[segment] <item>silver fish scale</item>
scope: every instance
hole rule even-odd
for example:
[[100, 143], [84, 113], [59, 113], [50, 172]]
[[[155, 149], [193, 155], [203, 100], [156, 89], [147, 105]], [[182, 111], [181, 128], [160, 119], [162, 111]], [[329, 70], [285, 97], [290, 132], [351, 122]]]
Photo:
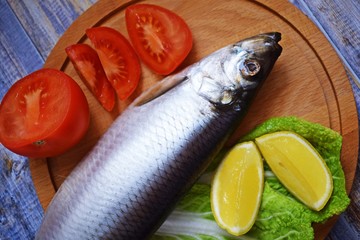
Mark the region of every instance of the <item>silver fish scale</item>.
[[[127, 110], [110, 128], [89, 155], [86, 161], [81, 163], [63, 184], [59, 190], [56, 198], [62, 199], [56, 203], [59, 209], [49, 208], [46, 216], [47, 220], [46, 224], [53, 224], [52, 236], [45, 239], [90, 239], [120, 239], [140, 239], [158, 225], [153, 219], [164, 218], [169, 204], [174, 205], [185, 190], [193, 184], [197, 177], [204, 165], [209, 153], [215, 150], [219, 144], [219, 139], [224, 139], [224, 135], [238, 113], [217, 111], [212, 104], [196, 94], [190, 83], [186, 81], [160, 97], [144, 105]], [[64, 220], [52, 219], [52, 215], [61, 209]], [[66, 189], [73, 196], [80, 196], [72, 199], [66, 198], [60, 192]], [[83, 187], [78, 188], [80, 182]], [[60, 221], [63, 225], [57, 226]]]
[[[271, 70], [282, 49], [278, 44], [282, 34], [274, 32], [261, 34], [230, 45], [219, 50], [179, 73], [170, 77], [154, 88], [156, 92], [172, 88], [163, 94], [151, 100], [150, 91], [138, 98], [112, 125], [91, 151], [63, 183], [48, 208], [41, 226], [35, 239], [55, 240], [90, 239], [147, 239], [157, 229], [186, 190], [190, 188], [210, 163], [213, 155], [217, 153], [224, 142], [245, 114], [246, 110], [259, 87]], [[149, 102], [141, 104], [145, 100]]]

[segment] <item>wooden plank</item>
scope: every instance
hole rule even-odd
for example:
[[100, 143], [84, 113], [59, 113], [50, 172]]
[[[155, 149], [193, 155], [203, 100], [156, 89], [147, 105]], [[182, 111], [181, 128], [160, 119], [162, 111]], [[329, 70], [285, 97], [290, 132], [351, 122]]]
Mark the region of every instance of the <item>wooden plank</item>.
[[319, 28], [332, 44], [334, 48], [352, 76], [359, 86], [360, 86], [360, 28], [360, 7], [359, 0], [314, 0], [292, 0], [292, 2], [308, 16]]
[[44, 60], [38, 52], [36, 47], [23, 29], [21, 24], [6, 1], [0, 1], [0, 54], [1, 58], [0, 73], [1, 76], [0, 81], [1, 86], [0, 91], [0, 100], [13, 82], [38, 68], [44, 64]]
[[0, 148], [0, 223], [0, 239], [34, 239], [34, 234], [42, 221], [43, 213], [41, 207], [31, 180], [29, 169], [29, 162], [26, 158], [13, 154], [9, 151], [1, 147]]
[[63, 33], [78, 16], [93, 4], [96, 0], [73, 1], [65, 0], [61, 0], [53, 1], [49, 0], [45, 1], [31, 1], [27, 0], [23, 1], [13, 0], [9, 0], [9, 4], [25, 30], [27, 28], [27, 33], [42, 56], [45, 59], [59, 38]]

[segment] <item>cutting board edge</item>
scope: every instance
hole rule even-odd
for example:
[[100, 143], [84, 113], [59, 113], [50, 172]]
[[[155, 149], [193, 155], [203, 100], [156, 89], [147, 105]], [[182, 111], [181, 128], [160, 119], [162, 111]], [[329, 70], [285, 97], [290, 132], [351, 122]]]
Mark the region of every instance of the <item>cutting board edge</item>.
[[[99, 21], [90, 17], [88, 21], [84, 16], [89, 10], [90, 14], [93, 9], [91, 8], [87, 11], [74, 22], [64, 34], [54, 48], [44, 66], [45, 67], [57, 67], [56, 63], [58, 63], [59, 59], [63, 59], [59, 62], [66, 64], [66, 55], [64, 50], [69, 42], [76, 42], [84, 40], [82, 37], [78, 38], [84, 34], [73, 34], [74, 29], [81, 27], [85, 29], [85, 27], [89, 26], [94, 26]], [[275, 2], [269, 2], [265, 0], [257, 0], [257, 2], [265, 6], [269, 9], [274, 9], [278, 10], [279, 14], [283, 14], [283, 17], [288, 17], [287, 21], [291, 22], [294, 27], [299, 27], [293, 24], [294, 20], [294, 16], [290, 14], [288, 7], [296, 8], [288, 2], [286, 7], [278, 7], [282, 4]], [[334, 92], [338, 86], [343, 86], [352, 93], [351, 87], [347, 80], [344, 81], [345, 71], [341, 63], [342, 70], [338, 71], [336, 76], [341, 75], [343, 76], [334, 78], [335, 76], [331, 75], [332, 78], [337, 79], [334, 83]], [[315, 46], [320, 46], [319, 37], [314, 36], [311, 32], [301, 32], [301, 34], [308, 39], [307, 40], [311, 44]], [[310, 25], [306, 27], [312, 29], [317, 28], [309, 19], [298, 10], [295, 15], [301, 19], [299, 21], [305, 22]], [[348, 138], [353, 139], [358, 142], [358, 124], [355, 131], [354, 129], [353, 132], [347, 132], [345, 133]], [[108, 0], [98, 1], [95, 5], [104, 7], [102, 11], [106, 10], [104, 6], [110, 2], [112, 2]], [[47, 182], [42, 180], [42, 183], [46, 185], [51, 189], [51, 185], [53, 187], [50, 176]], [[320, 38], [325, 40], [326, 45], [325, 48], [330, 47], [333, 51], [333, 49], [329, 42], [326, 40], [325, 36], [321, 35]], [[42, 201], [42, 206], [46, 209], [51, 199], [46, 199], [46, 202]], [[323, 54], [320, 54], [321, 59], [324, 63], [328, 62], [324, 52]], [[342, 106], [346, 104], [342, 102], [339, 106], [339, 111], [345, 108], [350, 108], [347, 106]], [[130, 4], [138, 1], [121, 1], [122, 4]], [[357, 117], [356, 112], [351, 119], [357, 123]], [[356, 106], [353, 100], [351, 108], [356, 111]], [[49, 168], [45, 162], [46, 166], [36, 166], [36, 168], [46, 169], [44, 167]], [[352, 180], [355, 173], [355, 169], [351, 176]], [[337, 60], [340, 64], [340, 59], [336, 57]], [[358, 150], [354, 155], [358, 156]], [[57, 49], [62, 49], [62, 53], [58, 53], [61, 52]], [[115, 10], [112, 10], [109, 9], [109, 13]], [[348, 95], [346, 98], [349, 99]], [[55, 193], [55, 189], [53, 188], [53, 189]], [[91, 22], [92, 24], [88, 24]], [[76, 23], [81, 22], [83, 23]]]

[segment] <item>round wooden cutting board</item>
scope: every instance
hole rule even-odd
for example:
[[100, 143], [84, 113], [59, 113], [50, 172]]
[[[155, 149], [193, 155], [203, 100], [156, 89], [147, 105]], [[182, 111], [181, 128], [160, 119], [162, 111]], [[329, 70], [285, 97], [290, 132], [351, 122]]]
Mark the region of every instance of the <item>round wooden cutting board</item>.
[[[347, 191], [349, 192], [353, 181], [357, 162], [358, 150], [358, 127], [357, 113], [352, 90], [343, 67], [334, 50], [319, 30], [303, 14], [287, 1], [272, 1], [260, 0], [256, 1], [238, 0], [221, 1], [213, 0], [183, 0], [173, 1], [141, 1], [159, 5], [169, 9], [181, 16], [188, 24], [193, 34], [194, 44], [192, 51], [180, 68], [195, 62], [214, 51], [224, 46], [250, 36], [265, 32], [277, 31], [282, 33], [282, 39], [280, 43], [283, 47], [283, 52], [270, 75], [252, 105], [247, 115], [232, 138], [233, 141], [253, 127], [271, 117], [293, 115], [331, 128], [343, 135], [343, 146], [341, 154], [341, 159], [346, 176]], [[95, 26], [107, 26], [112, 27], [128, 37], [125, 25], [124, 9], [137, 1], [124, 1], [100, 0], [76, 20], [64, 34], [56, 45], [45, 63], [45, 67], [60, 69], [75, 79], [84, 91], [89, 102], [91, 114], [91, 123], [89, 131], [77, 146], [61, 156], [47, 159], [34, 159], [30, 160], [33, 179], [42, 205], [46, 208], [55, 192], [72, 169], [93, 146], [113, 121], [135, 97], [155, 82], [164, 78], [151, 72], [146, 66], [142, 65], [142, 79], [137, 90], [128, 101], [118, 101], [114, 111], [109, 113], [104, 110], [81, 81], [66, 56], [64, 49], [69, 45], [82, 42], [90, 43], [85, 34], [86, 29]], [[316, 238], [321, 240], [327, 234], [334, 222], [334, 218], [324, 224], [315, 226]]]

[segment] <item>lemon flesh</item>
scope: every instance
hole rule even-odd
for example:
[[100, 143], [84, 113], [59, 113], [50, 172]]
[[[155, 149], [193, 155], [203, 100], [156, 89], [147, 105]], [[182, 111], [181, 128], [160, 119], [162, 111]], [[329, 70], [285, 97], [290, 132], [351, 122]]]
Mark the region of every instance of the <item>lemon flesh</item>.
[[211, 189], [211, 205], [214, 217], [219, 226], [228, 231], [230, 234], [238, 236], [247, 233], [255, 222], [260, 205], [264, 182], [264, 174], [262, 158], [254, 142], [246, 142], [238, 144], [232, 148], [219, 166], [214, 176]]
[[273, 172], [284, 186], [297, 198], [304, 204], [310, 208], [317, 211], [321, 210], [326, 204], [332, 194], [333, 186], [331, 174], [324, 160], [320, 155], [308, 141], [299, 135], [292, 132], [284, 131], [264, 135], [254, 139], [261, 153]]

